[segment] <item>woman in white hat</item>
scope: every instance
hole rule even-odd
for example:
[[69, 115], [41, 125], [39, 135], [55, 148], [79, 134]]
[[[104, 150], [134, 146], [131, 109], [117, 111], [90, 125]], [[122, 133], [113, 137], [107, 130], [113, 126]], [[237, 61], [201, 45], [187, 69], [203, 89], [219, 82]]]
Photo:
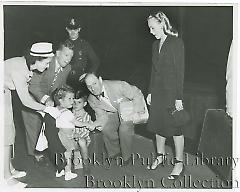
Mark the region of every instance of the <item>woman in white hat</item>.
[[54, 117], [56, 117], [58, 114], [55, 108], [51, 107], [47, 107], [35, 101], [31, 96], [28, 91], [28, 83], [31, 78], [33, 71], [43, 72], [49, 65], [49, 63], [54, 55], [53, 52], [51, 43], [41, 42], [32, 45], [30, 52], [27, 56], [10, 58], [10, 59], [4, 61], [4, 106], [5, 110], [4, 125], [4, 176], [8, 185], [13, 185], [23, 187], [27, 185], [17, 181], [16, 178], [24, 177], [27, 173], [23, 171], [18, 171], [13, 168], [11, 161], [11, 148], [14, 144], [15, 138], [15, 128], [13, 118], [13, 114], [11, 98], [11, 90], [16, 90], [17, 93], [23, 105], [30, 108], [38, 111], [42, 111], [48, 113]]

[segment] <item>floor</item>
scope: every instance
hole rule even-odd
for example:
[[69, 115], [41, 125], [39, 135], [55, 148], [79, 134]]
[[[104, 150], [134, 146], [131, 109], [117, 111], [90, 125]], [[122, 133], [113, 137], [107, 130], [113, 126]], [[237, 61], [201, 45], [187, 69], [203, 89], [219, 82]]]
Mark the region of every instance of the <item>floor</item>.
[[[133, 160], [127, 167], [121, 167], [121, 159], [119, 158], [115, 161], [111, 162], [111, 166], [107, 161], [104, 161], [104, 154], [102, 154], [101, 158], [96, 161], [90, 161], [91, 169], [91, 174], [88, 176], [84, 176], [81, 169], [72, 171], [78, 174], [78, 177], [70, 181], [65, 181], [64, 177], [58, 178], [55, 177], [55, 173], [53, 167], [49, 162], [48, 166], [41, 166], [33, 162], [33, 159], [26, 155], [26, 152], [24, 148], [24, 141], [19, 136], [16, 142], [16, 146], [14, 164], [16, 168], [26, 170], [28, 175], [20, 180], [26, 183], [28, 188], [153, 188], [209, 188], [226, 188], [227, 186], [222, 187], [221, 180], [203, 163], [201, 159], [190, 154], [185, 153], [184, 163], [185, 161], [185, 172], [182, 178], [175, 181], [171, 181], [166, 178], [173, 168], [171, 161], [173, 156], [171, 148], [166, 145], [167, 156], [167, 160], [164, 167], [158, 167], [156, 170], [150, 171], [146, 169], [147, 164], [152, 161], [154, 148], [152, 141], [139, 135], [134, 135], [133, 149], [134, 153], [132, 154]], [[92, 157], [93, 154], [89, 156]]]
[[[14, 106], [19, 106], [14, 108], [15, 122], [16, 129], [15, 156], [13, 163], [16, 169], [27, 171], [27, 176], [20, 180], [28, 184], [26, 188], [137, 188], [135, 189], [144, 188], [193, 188], [191, 189], [200, 188], [198, 189], [204, 188], [211, 189], [215, 188], [219, 189], [232, 187], [224, 182], [207, 166], [203, 163], [202, 159], [192, 154], [195, 153], [185, 153], [184, 157], [185, 169], [184, 175], [179, 180], [173, 181], [167, 180], [167, 176], [171, 171], [173, 167], [171, 161], [173, 156], [171, 144], [166, 145], [167, 159], [164, 167], [159, 167], [155, 170], [151, 171], [147, 170], [146, 166], [152, 161], [154, 152], [154, 147], [151, 134], [147, 134], [145, 126], [136, 127], [135, 132], [136, 134], [133, 139], [133, 160], [127, 167], [121, 167], [121, 158], [111, 163], [111, 167], [107, 162], [103, 160], [105, 156], [101, 153], [99, 161], [90, 161], [91, 169], [91, 174], [87, 177], [82, 174], [82, 169], [72, 171], [78, 174], [78, 177], [70, 181], [65, 181], [64, 177], [56, 178], [54, 169], [50, 162], [48, 166], [40, 166], [34, 162], [32, 158], [26, 154], [26, 146], [24, 134], [24, 128], [21, 116], [21, 106], [19, 101], [15, 100]], [[185, 149], [189, 148], [189, 142], [186, 142]], [[93, 145], [94, 141], [91, 145], [99, 147], [99, 143]], [[90, 156], [92, 160], [93, 155], [91, 152]]]

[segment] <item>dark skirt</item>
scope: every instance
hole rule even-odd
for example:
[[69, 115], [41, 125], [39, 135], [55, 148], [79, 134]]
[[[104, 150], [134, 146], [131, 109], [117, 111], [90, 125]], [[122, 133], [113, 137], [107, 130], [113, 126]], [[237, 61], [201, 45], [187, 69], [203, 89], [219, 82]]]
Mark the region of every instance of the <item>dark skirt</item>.
[[49, 158], [49, 159], [54, 166], [57, 171], [59, 172], [64, 169], [67, 163], [66, 164], [66, 160], [64, 156], [64, 152], [66, 151], [65, 147], [63, 146], [58, 136], [59, 129], [57, 128], [56, 127], [56, 120], [48, 114], [46, 114], [44, 118], [45, 126], [45, 134], [48, 141], [48, 145], [47, 154]]
[[164, 137], [168, 137], [182, 135], [183, 133], [182, 127], [176, 127], [174, 126], [174, 122], [171, 115], [170, 114], [170, 110], [174, 108], [175, 108], [175, 99], [176, 101], [175, 93], [174, 91], [169, 89], [170, 90], [164, 89], [160, 90], [158, 89], [157, 91], [153, 90], [152, 93], [151, 103], [150, 108], [150, 114], [147, 127], [148, 130], [154, 133]]

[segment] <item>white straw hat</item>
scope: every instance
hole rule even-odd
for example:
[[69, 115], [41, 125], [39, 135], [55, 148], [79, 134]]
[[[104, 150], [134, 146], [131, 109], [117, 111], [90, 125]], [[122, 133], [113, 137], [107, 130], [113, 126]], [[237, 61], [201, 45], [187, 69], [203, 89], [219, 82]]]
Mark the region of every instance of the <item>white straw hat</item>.
[[50, 57], [54, 56], [53, 52], [52, 43], [44, 42], [37, 42], [39, 43], [34, 43], [31, 48], [30, 53], [30, 55], [34, 56], [45, 57]]

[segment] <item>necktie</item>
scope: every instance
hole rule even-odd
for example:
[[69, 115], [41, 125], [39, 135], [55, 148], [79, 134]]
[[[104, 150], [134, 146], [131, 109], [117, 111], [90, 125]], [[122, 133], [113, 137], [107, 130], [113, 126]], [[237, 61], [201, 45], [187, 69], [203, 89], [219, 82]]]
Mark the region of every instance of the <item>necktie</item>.
[[100, 101], [102, 101], [111, 107], [116, 110], [116, 108], [112, 105], [110, 100], [107, 95], [103, 94], [105, 93], [103, 91], [101, 94], [100, 93], [98, 97]]
[[100, 93], [101, 94], [94, 96], [99, 100], [101, 100], [99, 99], [104, 97], [104, 92]]
[[104, 96], [104, 92], [102, 92], [99, 96], [105, 97]]
[[59, 69], [55, 72], [52, 84], [51, 85], [52, 88], [54, 84], [60, 71], [61, 71], [61, 67], [59, 67]]

